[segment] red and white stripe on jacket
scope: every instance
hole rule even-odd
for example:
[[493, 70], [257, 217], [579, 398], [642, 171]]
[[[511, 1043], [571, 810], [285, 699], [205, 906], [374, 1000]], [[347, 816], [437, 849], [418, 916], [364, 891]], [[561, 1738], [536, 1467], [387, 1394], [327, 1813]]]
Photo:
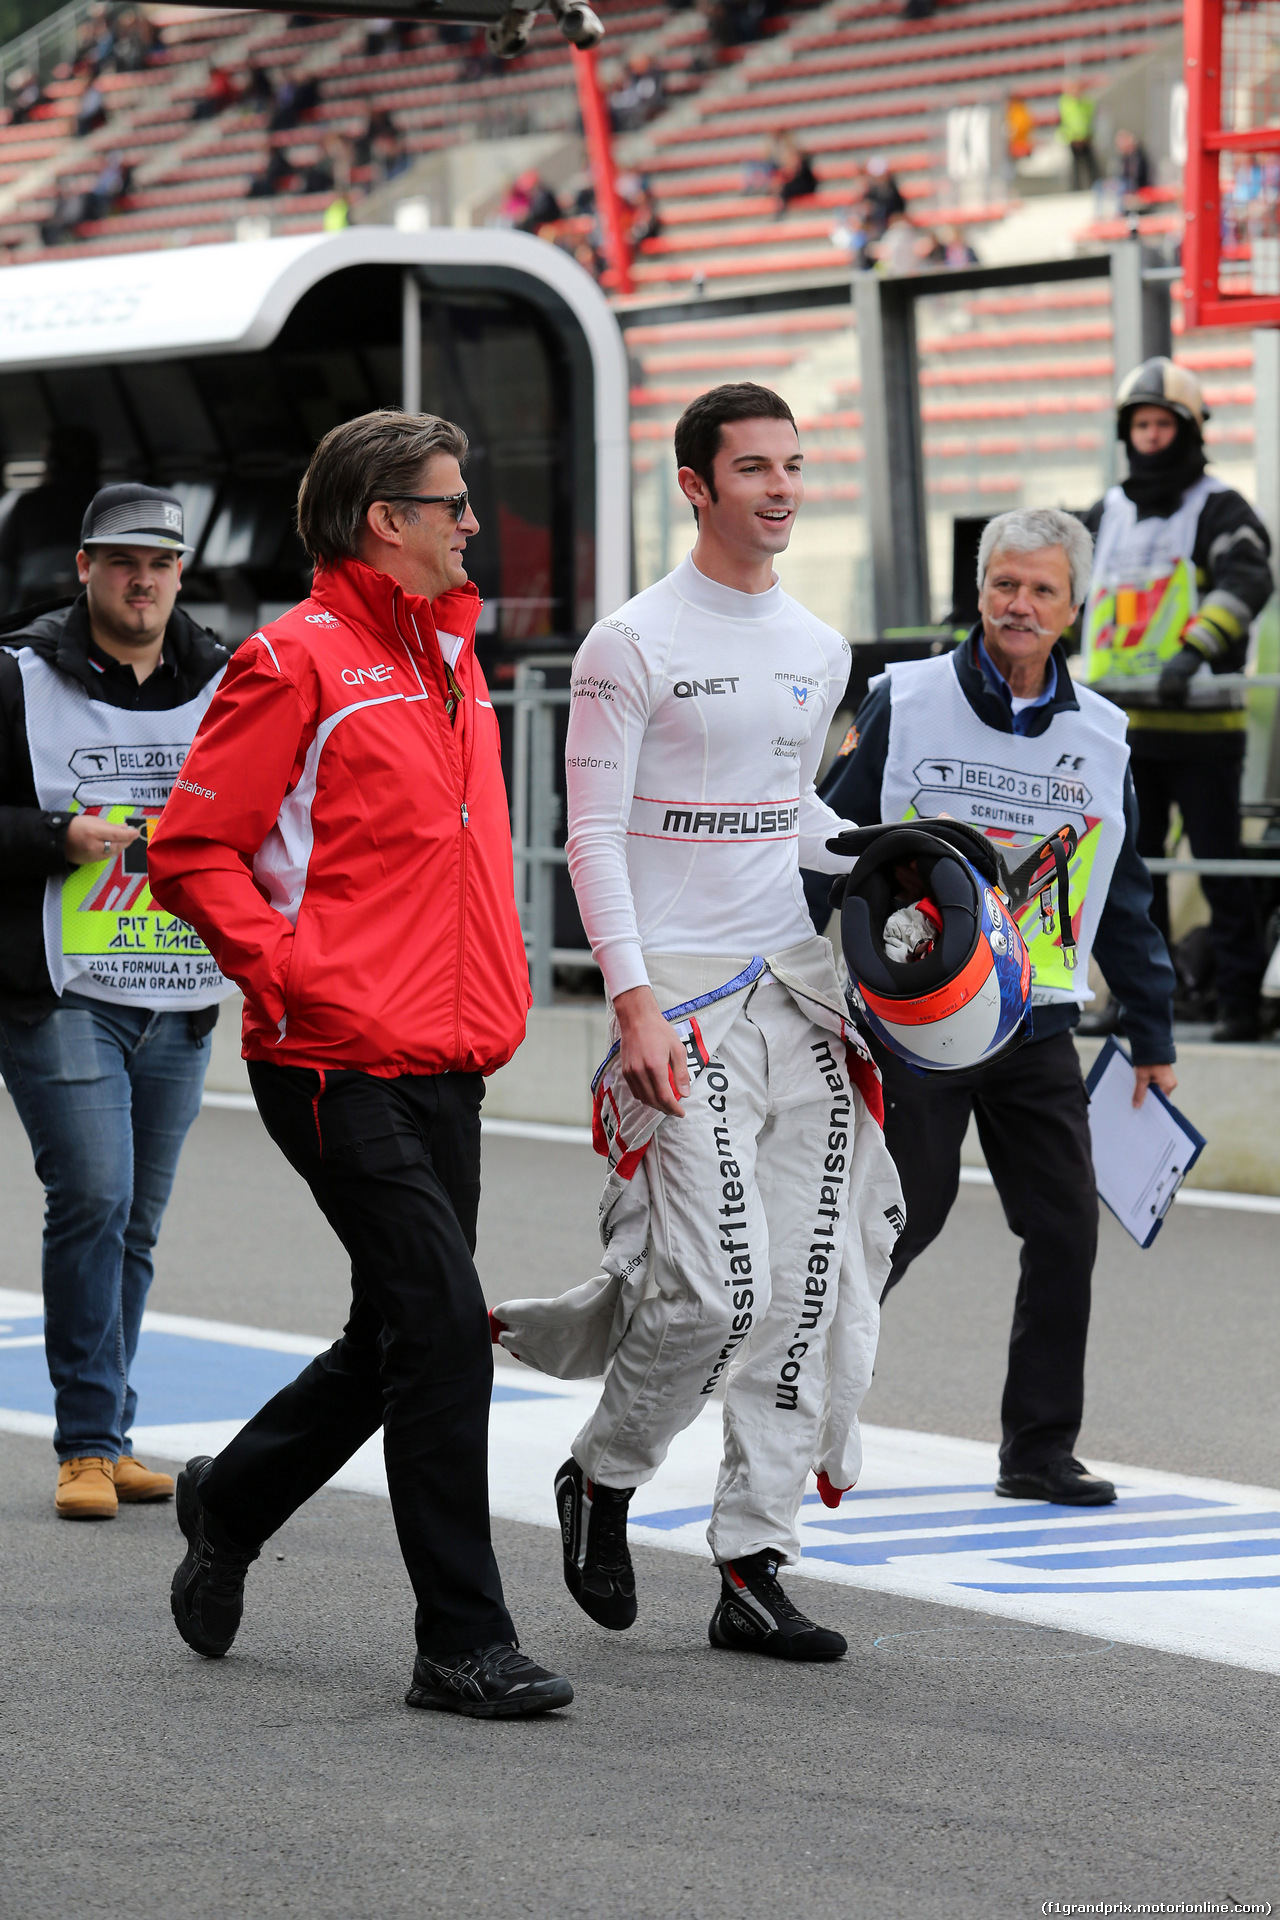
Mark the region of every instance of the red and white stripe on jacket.
[[[428, 602], [358, 561], [317, 569], [310, 598], [247, 640], [233, 656], [148, 849], [149, 883], [159, 905], [196, 927], [223, 969], [246, 993], [242, 1051], [250, 1059], [393, 1076], [456, 1070], [491, 1072], [509, 1059], [523, 1038], [530, 997], [525, 952], [514, 899], [511, 840], [496, 718], [472, 644], [481, 601], [473, 584]], [[450, 724], [442, 643], [464, 695]]]

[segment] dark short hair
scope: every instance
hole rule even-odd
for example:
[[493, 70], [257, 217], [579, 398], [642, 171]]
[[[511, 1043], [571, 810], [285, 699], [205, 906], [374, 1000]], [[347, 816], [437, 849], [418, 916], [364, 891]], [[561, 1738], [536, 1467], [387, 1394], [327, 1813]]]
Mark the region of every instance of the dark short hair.
[[360, 557], [366, 511], [375, 500], [401, 500], [419, 490], [424, 466], [435, 454], [453, 455], [461, 464], [468, 452], [468, 437], [458, 425], [430, 414], [410, 415], [391, 408], [367, 413], [330, 430], [318, 444], [300, 487], [297, 505], [297, 527], [307, 553], [317, 566]]
[[794, 417], [788, 404], [775, 392], [753, 382], [738, 382], [718, 386], [698, 396], [686, 407], [675, 427], [674, 444], [677, 466], [691, 468], [707, 485], [713, 500], [717, 499], [713, 477], [714, 461], [721, 447], [723, 426], [740, 420], [761, 418], [787, 420], [795, 427]]

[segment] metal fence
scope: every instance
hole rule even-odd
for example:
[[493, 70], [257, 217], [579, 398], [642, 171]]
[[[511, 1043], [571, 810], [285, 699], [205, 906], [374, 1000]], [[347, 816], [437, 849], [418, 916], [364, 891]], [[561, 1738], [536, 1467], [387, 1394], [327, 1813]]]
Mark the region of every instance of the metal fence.
[[574, 657], [569, 652], [530, 656], [518, 664], [512, 691], [490, 690], [494, 706], [512, 709], [512, 746], [510, 794], [516, 899], [528, 954], [534, 1005], [549, 1006], [554, 1000], [554, 971], [557, 965], [593, 969], [597, 966], [588, 948], [560, 948], [555, 945], [555, 872], [568, 864], [564, 846], [555, 844], [562, 822], [563, 805], [557, 762], [555, 711], [569, 705], [570, 689], [547, 686], [546, 667], [567, 667]]
[[95, 0], [72, 0], [70, 4], [49, 15], [39, 23], [0, 47], [0, 99], [4, 98], [12, 74], [32, 71], [41, 82], [48, 80], [56, 67], [74, 56], [79, 28], [93, 11]]
[[[529, 960], [534, 1006], [553, 1005], [556, 968], [599, 969], [589, 949], [555, 945], [555, 874], [568, 863], [565, 847], [556, 843], [563, 826], [562, 782], [558, 765], [556, 713], [570, 702], [570, 688], [548, 686], [546, 668], [568, 668], [574, 656], [569, 651], [529, 656], [517, 666], [513, 690], [491, 690], [494, 707], [512, 710], [512, 748], [509, 786], [517, 905]], [[1146, 860], [1151, 873], [1280, 880], [1280, 846], [1274, 856], [1209, 859], [1162, 857]], [[1215, 687], [1242, 691], [1280, 689], [1280, 674], [1218, 676]], [[1095, 690], [1128, 694], [1155, 693], [1155, 678], [1095, 683]]]

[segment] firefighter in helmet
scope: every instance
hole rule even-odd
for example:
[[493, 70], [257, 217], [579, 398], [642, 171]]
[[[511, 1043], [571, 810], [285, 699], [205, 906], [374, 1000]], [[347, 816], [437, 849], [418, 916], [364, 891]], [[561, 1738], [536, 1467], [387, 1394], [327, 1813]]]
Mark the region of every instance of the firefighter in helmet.
[[[1206, 471], [1203, 427], [1208, 416], [1199, 384], [1191, 373], [1164, 357], [1154, 357], [1127, 376], [1116, 395], [1117, 436], [1127, 447], [1129, 478], [1109, 489], [1085, 519], [1095, 538], [1094, 572], [1083, 618], [1082, 653], [1086, 681], [1108, 681], [1108, 691], [1127, 711], [1130, 760], [1140, 814], [1138, 849], [1146, 858], [1164, 853], [1172, 806], [1177, 806], [1195, 858], [1231, 858], [1238, 853], [1240, 784], [1246, 743], [1246, 714], [1242, 694], [1216, 685], [1214, 676], [1243, 669], [1250, 627], [1272, 593], [1269, 535], [1242, 495]], [[1214, 1040], [1249, 1041], [1259, 1036], [1259, 991], [1265, 960], [1255, 895], [1249, 880], [1207, 877], [1201, 882], [1211, 913], [1219, 1017]], [[1157, 879], [1152, 914], [1168, 940], [1167, 888]]]

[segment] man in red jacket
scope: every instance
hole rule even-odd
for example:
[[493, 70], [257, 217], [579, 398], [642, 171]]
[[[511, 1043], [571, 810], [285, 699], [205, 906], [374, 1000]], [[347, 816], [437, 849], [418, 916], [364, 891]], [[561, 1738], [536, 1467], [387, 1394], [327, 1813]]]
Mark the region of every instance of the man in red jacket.
[[319, 445], [298, 494], [298, 530], [316, 567], [310, 598], [239, 647], [199, 732], [151, 846], [148, 866], [155, 899], [196, 928], [245, 995], [243, 1049], [261, 1118], [352, 1257], [353, 1310], [341, 1339], [268, 1403], [216, 1459], [193, 1459], [178, 1480], [177, 1515], [190, 1547], [173, 1580], [171, 1604], [180, 1635], [213, 1658], [228, 1651], [242, 1617], [244, 1575], [266, 1539], [381, 1426], [393, 1514], [417, 1603], [417, 1655], [408, 1703], [490, 1718], [535, 1713], [569, 1703], [572, 1687], [519, 1654], [489, 1536], [486, 1439], [493, 1359], [483, 1296], [474, 1266], [483, 1076], [506, 1062], [523, 1039], [530, 989], [513, 888], [512, 855], [497, 722], [472, 645], [481, 602], [462, 560], [468, 537], [478, 531], [461, 475], [466, 435], [438, 418], [379, 411], [332, 430]]

